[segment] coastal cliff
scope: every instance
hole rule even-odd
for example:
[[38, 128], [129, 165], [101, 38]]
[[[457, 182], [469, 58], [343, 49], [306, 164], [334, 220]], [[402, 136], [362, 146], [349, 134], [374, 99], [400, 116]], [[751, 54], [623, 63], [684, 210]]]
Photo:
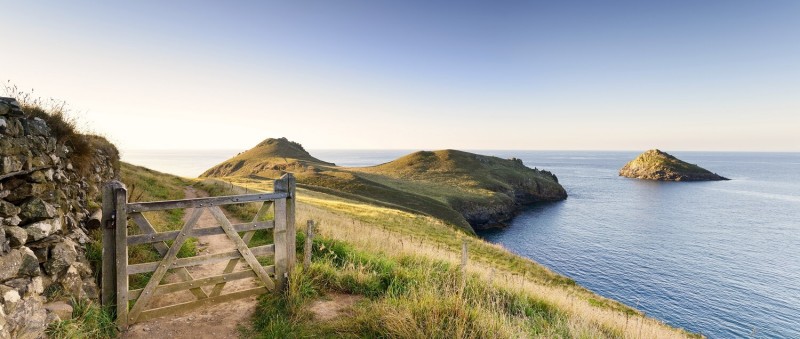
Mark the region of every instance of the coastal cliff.
[[383, 206], [436, 217], [470, 233], [477, 229], [501, 227], [523, 206], [538, 202], [563, 200], [568, 196], [555, 175], [547, 171], [529, 168], [518, 159], [504, 159], [455, 150], [421, 151], [412, 153], [387, 163], [370, 167], [341, 167], [315, 158], [298, 143], [282, 138], [275, 139], [269, 138], [248, 150], [207, 170], [201, 177], [245, 177], [253, 179], [277, 178], [290, 171], [297, 177], [299, 187], [332, 194], [337, 194]]
[[619, 172], [620, 176], [631, 178], [662, 181], [701, 181], [730, 180], [696, 165], [685, 162], [667, 153], [654, 148], [643, 153], [622, 167]]

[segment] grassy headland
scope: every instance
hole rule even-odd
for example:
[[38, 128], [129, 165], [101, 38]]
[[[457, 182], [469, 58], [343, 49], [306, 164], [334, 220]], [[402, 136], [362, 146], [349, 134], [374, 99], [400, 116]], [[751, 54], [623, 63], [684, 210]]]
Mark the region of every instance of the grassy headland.
[[504, 159], [452, 150], [444, 150], [432, 152], [416, 152], [382, 165], [362, 168], [339, 167], [315, 158], [305, 151], [300, 144], [282, 139], [268, 139], [252, 148], [206, 171], [201, 177], [224, 178], [228, 180], [279, 178], [284, 173], [291, 172], [297, 177], [299, 187], [385, 207], [434, 217], [468, 233], [473, 233], [473, 228], [483, 228], [501, 225], [512, 217], [518, 206], [539, 201], [552, 201], [566, 199], [566, 192], [552, 173], [526, 167], [517, 159]]

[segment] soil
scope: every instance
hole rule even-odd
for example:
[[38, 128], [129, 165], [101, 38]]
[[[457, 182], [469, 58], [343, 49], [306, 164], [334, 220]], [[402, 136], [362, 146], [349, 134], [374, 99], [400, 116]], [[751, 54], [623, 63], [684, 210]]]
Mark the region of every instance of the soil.
[[[145, 322], [133, 324], [126, 332], [122, 333], [121, 338], [235, 338], [240, 334], [237, 328], [241, 325], [246, 327], [255, 310], [257, 296], [250, 297], [220, 304], [202, 307], [186, 313], [165, 316]], [[198, 254], [210, 254], [228, 251], [235, 249], [234, 243], [224, 234], [211, 236], [200, 237], [198, 244]], [[147, 309], [197, 300], [188, 290], [161, 296], [153, 301]], [[228, 261], [224, 261], [212, 265], [196, 266], [188, 268], [192, 276], [196, 279], [222, 274]], [[234, 281], [226, 284], [221, 294], [225, 294], [258, 286], [255, 280], [251, 278]], [[194, 228], [210, 227], [219, 225], [209, 211], [204, 211]], [[207, 196], [205, 192], [197, 190], [191, 187], [186, 187], [185, 192], [186, 199]], [[175, 282], [182, 281], [175, 274], [166, 277], [164, 282]], [[241, 260], [235, 271], [248, 269], [245, 262]], [[208, 294], [212, 291], [213, 285], [202, 288]], [[192, 214], [192, 209], [186, 209], [185, 218]], [[240, 222], [229, 216], [229, 220], [233, 223]]]
[[350, 311], [353, 305], [364, 298], [363, 296], [337, 293], [327, 294], [322, 300], [315, 301], [309, 306], [309, 310], [314, 316], [315, 320], [320, 321], [327, 321], [344, 316]]

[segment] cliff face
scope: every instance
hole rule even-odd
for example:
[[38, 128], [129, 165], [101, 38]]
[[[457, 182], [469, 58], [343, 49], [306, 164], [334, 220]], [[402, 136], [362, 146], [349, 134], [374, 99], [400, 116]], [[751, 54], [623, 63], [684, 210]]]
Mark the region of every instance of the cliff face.
[[90, 240], [86, 223], [91, 211], [99, 208], [99, 194], [103, 183], [115, 177], [119, 168], [119, 156], [115, 147], [103, 138], [77, 134], [56, 124], [58, 117], [47, 116], [43, 111], [24, 111], [14, 99], [0, 97], [0, 338], [17, 337], [43, 337], [46, 325], [62, 316], [69, 316], [69, 306], [64, 301], [70, 298], [97, 298], [98, 290], [92, 270], [86, 257]]
[[431, 194], [447, 202], [450, 207], [461, 213], [474, 230], [505, 226], [506, 222], [512, 218], [520, 207], [538, 202], [555, 201], [567, 199], [566, 190], [559, 184], [556, 176], [550, 172], [526, 167], [519, 158], [504, 159], [455, 150], [441, 150], [430, 152], [423, 151], [413, 153], [388, 163], [365, 169], [366, 171], [401, 180], [420, 182], [432, 187], [442, 187]]
[[620, 169], [619, 175], [624, 177], [662, 181], [697, 181], [730, 180], [725, 178], [696, 165], [687, 163], [665, 152], [655, 149], [643, 153]]

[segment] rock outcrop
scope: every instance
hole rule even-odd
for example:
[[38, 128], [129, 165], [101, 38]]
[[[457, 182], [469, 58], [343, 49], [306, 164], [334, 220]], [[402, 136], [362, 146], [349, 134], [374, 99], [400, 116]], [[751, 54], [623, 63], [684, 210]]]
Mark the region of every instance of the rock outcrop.
[[619, 175], [624, 177], [662, 181], [699, 181], [730, 180], [726, 178], [709, 171], [696, 165], [685, 162], [667, 153], [657, 149], [653, 149], [643, 153], [620, 169]]
[[49, 302], [59, 303], [72, 298], [97, 298], [96, 281], [86, 257], [87, 246], [90, 241], [85, 223], [92, 209], [98, 209], [101, 184], [117, 176], [119, 157], [117, 149], [103, 138], [79, 134], [48, 124], [48, 119], [59, 119], [39, 110], [35, 112], [24, 110], [15, 99], [0, 97], [0, 338], [36, 338], [45, 336], [44, 332], [48, 324], [65, 316], [65, 307], [54, 308]]

